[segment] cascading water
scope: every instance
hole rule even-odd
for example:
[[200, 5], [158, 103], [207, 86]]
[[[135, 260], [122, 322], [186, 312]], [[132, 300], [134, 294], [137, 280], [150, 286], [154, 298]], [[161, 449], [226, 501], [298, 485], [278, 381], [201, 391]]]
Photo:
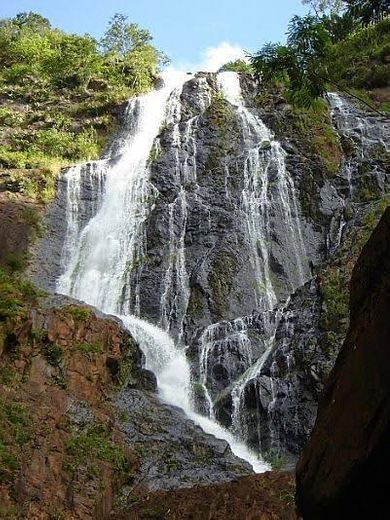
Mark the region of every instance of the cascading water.
[[[388, 118], [384, 116], [381, 117], [376, 114], [367, 115], [367, 111], [363, 111], [357, 104], [352, 103], [350, 99], [333, 92], [326, 94], [331, 108], [331, 114], [335, 127], [342, 138], [349, 142], [350, 152], [346, 154], [346, 158], [340, 174], [346, 181], [348, 185], [348, 191], [344, 200], [344, 207], [354, 202], [357, 181], [360, 176], [361, 161], [370, 161], [370, 156], [373, 150], [383, 150], [386, 154], [390, 150], [389, 146], [390, 126]], [[328, 247], [333, 253], [341, 243], [346, 222], [342, 214], [339, 220], [336, 240], [328, 240]], [[382, 184], [385, 185], [383, 173], [378, 171], [378, 178], [382, 178]], [[369, 168], [377, 169], [376, 165]]]
[[[251, 350], [253, 346], [248, 338], [246, 328], [241, 326], [241, 319], [229, 324], [231, 329], [239, 331], [238, 337], [232, 342], [231, 331], [226, 332], [226, 323], [215, 324], [205, 329], [200, 339], [200, 382], [203, 387], [209, 415], [214, 418], [213, 402], [208, 386], [210, 358], [223, 359], [226, 366], [235, 368], [235, 378], [228, 374], [225, 379], [235, 381], [230, 390], [232, 405], [231, 428], [235, 435], [247, 440], [247, 426], [244, 412], [245, 404], [245, 391], [249, 383], [256, 380], [269, 357], [273, 349], [277, 326], [282, 312], [270, 313], [278, 301], [272, 281], [270, 244], [272, 240], [271, 223], [276, 214], [284, 222], [286, 236], [290, 237], [295, 269], [289, 269], [288, 278], [292, 292], [307, 281], [310, 277], [303, 237], [298, 217], [298, 206], [293, 182], [285, 167], [285, 152], [261, 120], [244, 106], [239, 77], [236, 73], [224, 72], [217, 75], [217, 83], [226, 100], [235, 107], [241, 122], [246, 154], [244, 165], [244, 187], [242, 193], [242, 208], [245, 216], [246, 230], [251, 246], [251, 259], [253, 267], [258, 310], [263, 311], [263, 325], [264, 349], [256, 360], [252, 359]], [[235, 351], [234, 363], [227, 361]], [[261, 438], [258, 434], [258, 445], [261, 446]], [[239, 359], [239, 372], [236, 371]]]
[[[83, 176], [86, 166], [82, 166], [69, 174], [68, 185], [69, 192], [67, 205], [68, 243], [63, 259], [66, 264], [65, 269], [57, 284], [57, 290], [94, 306], [105, 312], [118, 315], [138, 341], [145, 354], [147, 368], [152, 369], [157, 378], [161, 397], [169, 404], [181, 407], [189, 417], [206, 431], [228, 441], [235, 454], [251, 463], [256, 472], [264, 471], [268, 467], [238, 439], [214, 421], [195, 413], [191, 402], [190, 369], [183, 349], [176, 345], [166, 331], [171, 331], [173, 321], [180, 341], [188, 300], [188, 275], [186, 269], [184, 236], [187, 216], [186, 192], [182, 185], [189, 180], [196, 181], [196, 160], [192, 163], [187, 151], [183, 159], [180, 155], [181, 140], [192, 146], [192, 155], [196, 155], [196, 146], [193, 136], [196, 129], [196, 118], [186, 123], [184, 134], [180, 130], [180, 95], [186, 76], [166, 73], [164, 77], [165, 86], [161, 89], [133, 100], [129, 103], [127, 117], [133, 121], [126, 135], [122, 137], [116, 156], [100, 163], [105, 180], [103, 195], [96, 213], [82, 229], [74, 225], [77, 220], [77, 184], [72, 177]], [[169, 207], [168, 224], [171, 231], [162, 293], [160, 322], [165, 331], [139, 318], [141, 289], [140, 274], [145, 254], [145, 222], [159, 193], [150, 181], [149, 155], [157, 147], [156, 138], [163, 123], [175, 125], [174, 134], [177, 178], [182, 186], [176, 198]], [[75, 247], [71, 256], [70, 247]]]
[[[271, 232], [271, 212], [280, 214], [285, 225], [286, 233], [291, 236], [292, 252], [295, 258], [295, 269], [288, 273], [292, 291], [303, 284], [309, 276], [306, 259], [307, 257], [300, 225], [298, 219], [298, 209], [293, 182], [286, 170], [285, 161], [285, 153], [279, 142], [275, 141], [270, 131], [259, 118], [251, 113], [244, 105], [240, 84], [239, 75], [233, 72], [224, 72], [217, 75], [217, 82], [222, 93], [229, 102], [236, 107], [241, 123], [246, 152], [246, 158], [244, 168], [244, 188], [242, 192], [242, 203], [246, 221], [247, 232], [251, 245], [251, 254], [256, 283], [255, 290], [257, 294], [257, 308], [261, 310], [268, 310], [273, 308], [277, 301], [270, 266], [270, 250], [269, 245], [272, 239]], [[270, 183], [275, 184], [275, 171], [276, 173], [276, 191], [271, 192]]]
[[351, 138], [355, 143], [359, 145], [361, 155], [364, 156], [372, 145], [380, 145], [389, 151], [389, 145], [387, 137], [390, 127], [389, 119], [384, 115], [378, 122], [378, 115], [376, 114], [372, 117], [367, 116], [367, 112], [360, 112], [357, 106], [353, 104], [350, 100], [336, 93], [332, 92], [327, 94], [328, 99], [332, 110], [332, 115], [335, 120], [337, 128], [339, 132]]

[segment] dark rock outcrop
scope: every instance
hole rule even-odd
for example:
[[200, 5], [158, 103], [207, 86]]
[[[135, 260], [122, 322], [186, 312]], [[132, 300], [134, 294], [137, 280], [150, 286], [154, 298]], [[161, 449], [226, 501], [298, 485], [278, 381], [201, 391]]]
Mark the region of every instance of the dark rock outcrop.
[[299, 510], [304, 519], [361, 518], [383, 519], [390, 517], [388, 468], [390, 464], [390, 280], [390, 208], [388, 208], [363, 251], [354, 269], [351, 284], [350, 310], [351, 314], [350, 329], [320, 401], [317, 419], [312, 435], [301, 456], [297, 470], [297, 498]]

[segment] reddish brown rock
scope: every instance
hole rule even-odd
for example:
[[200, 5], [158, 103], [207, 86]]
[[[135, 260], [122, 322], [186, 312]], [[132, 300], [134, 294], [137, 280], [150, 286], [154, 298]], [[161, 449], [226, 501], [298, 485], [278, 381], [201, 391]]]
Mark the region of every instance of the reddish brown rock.
[[[116, 360], [116, 368], [121, 367], [124, 349], [128, 357], [132, 355], [135, 363], [139, 355], [138, 348], [128, 335], [112, 320], [98, 318], [87, 308], [70, 306], [65, 308], [31, 309], [30, 316], [15, 323], [1, 324], [1, 333], [6, 336], [12, 329], [13, 351], [5, 349], [0, 357], [0, 428], [5, 428], [15, 424], [15, 429], [6, 436], [4, 450], [0, 454], [0, 516], [6, 518], [24, 518], [34, 520], [54, 518], [75, 519], [108, 518], [113, 506], [113, 497], [138, 465], [138, 458], [130, 453], [118, 428], [109, 395], [116, 387], [119, 375], [109, 367], [108, 359]], [[126, 459], [123, 475], [108, 457], [97, 456], [102, 450], [99, 445], [114, 446]], [[78, 444], [74, 453], [68, 451], [69, 443], [87, 435], [88, 428], [98, 428], [96, 436], [89, 436], [85, 455], [78, 454]], [[23, 434], [26, 440], [17, 440]]]
[[191, 488], [148, 494], [140, 503], [136, 503], [125, 512], [113, 516], [112, 520], [138, 520], [149, 519], [180, 520], [292, 520], [296, 518], [294, 504], [294, 477], [288, 473], [266, 473], [261, 475], [251, 476], [220, 484], [205, 486], [195, 486]]
[[300, 512], [304, 519], [364, 518], [377, 519], [390, 518], [390, 504], [389, 500], [390, 480], [388, 473], [390, 465], [390, 218], [390, 208], [388, 208], [364, 249], [355, 267], [351, 282], [351, 298], [350, 302], [351, 322], [347, 337], [325, 389], [320, 402], [316, 423], [310, 439], [303, 451], [297, 469], [297, 501]]
[[42, 205], [38, 204], [34, 200], [24, 196], [20, 193], [0, 192], [0, 264], [6, 264], [13, 258], [24, 255], [32, 238], [34, 237], [39, 225], [39, 216], [42, 211]]

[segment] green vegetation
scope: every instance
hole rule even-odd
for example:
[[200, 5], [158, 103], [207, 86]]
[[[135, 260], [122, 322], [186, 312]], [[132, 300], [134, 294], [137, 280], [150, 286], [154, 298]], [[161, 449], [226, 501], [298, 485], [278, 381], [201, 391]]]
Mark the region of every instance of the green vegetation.
[[321, 325], [325, 330], [332, 331], [336, 333], [345, 333], [348, 323], [348, 314], [349, 310], [348, 305], [349, 301], [348, 282], [345, 270], [341, 269], [336, 266], [327, 269], [323, 274], [321, 287], [323, 299], [323, 308]]
[[[310, 1], [317, 15], [310, 14], [303, 17], [294, 16], [289, 25], [286, 45], [268, 43], [251, 58], [251, 64], [258, 78], [263, 84], [277, 86], [291, 102], [298, 106], [308, 107], [317, 99], [322, 97], [329, 88], [348, 91], [352, 88], [359, 89], [368, 89], [387, 87], [390, 75], [390, 23], [388, 2], [381, 1], [351, 0], [347, 2], [341, 2], [317, 0]], [[340, 15], [335, 13], [342, 4], [347, 8]], [[319, 16], [319, 12], [325, 12], [331, 10], [329, 15]]]
[[317, 14], [321, 12], [322, 13], [330, 12], [334, 14], [343, 10], [346, 15], [358, 21], [363, 25], [368, 25], [373, 23], [377, 23], [389, 14], [390, 8], [388, 0], [302, 0], [302, 3], [310, 5]]
[[268, 43], [251, 58], [252, 65], [259, 79], [268, 84], [273, 83], [283, 87], [290, 100], [297, 105], [306, 107], [310, 106], [313, 100], [323, 96], [326, 91], [326, 59], [331, 40], [329, 33], [319, 19], [310, 15], [303, 17], [294, 16], [290, 22], [287, 34], [287, 45]]
[[350, 234], [346, 237], [342, 246], [339, 251], [339, 261], [335, 264], [325, 269], [321, 276], [322, 305], [321, 322], [321, 326], [325, 333], [321, 343], [324, 352], [332, 353], [339, 344], [339, 338], [346, 333], [349, 321], [349, 283], [353, 269], [361, 252], [390, 202], [389, 196], [384, 196], [370, 205], [363, 218], [359, 227], [351, 230]]
[[36, 288], [30, 281], [26, 280], [18, 273], [7, 272], [0, 268], [0, 322], [3, 322], [9, 319], [15, 320], [25, 316], [30, 305], [36, 303], [38, 298], [44, 295], [44, 293]]
[[283, 457], [277, 450], [271, 449], [263, 455], [264, 460], [270, 465], [273, 471], [280, 471], [282, 470], [284, 465], [285, 465], [285, 461]]
[[312, 153], [320, 156], [323, 161], [326, 172], [329, 176], [335, 175], [339, 169], [342, 156], [338, 134], [331, 122], [329, 115], [329, 108], [326, 102], [320, 99], [313, 102], [308, 108], [300, 107], [293, 107], [291, 118], [294, 130], [302, 139], [310, 144]]
[[[388, 17], [378, 24], [365, 27], [360, 27], [350, 34], [344, 39], [329, 49], [329, 60], [332, 65], [329, 69], [330, 73], [330, 79], [336, 82], [343, 88], [368, 89], [387, 87], [390, 76], [390, 65], [389, 61], [390, 53], [390, 18]], [[351, 91], [361, 97], [360, 93]]]
[[92, 354], [97, 354], [102, 352], [102, 347], [100, 343], [98, 342], [94, 342], [96, 343], [87, 343], [77, 344], [75, 345], [75, 349], [85, 356], [88, 357]]
[[122, 447], [117, 445], [109, 439], [109, 432], [108, 428], [101, 424], [96, 424], [83, 433], [75, 433], [67, 440], [65, 448], [68, 460], [67, 463], [67, 469], [73, 473], [78, 471], [81, 466], [86, 466], [91, 470], [97, 461], [103, 461], [112, 464], [114, 470], [126, 475], [129, 471], [129, 467], [126, 455]]
[[35, 13], [21, 13], [11, 19], [0, 19], [0, 95], [6, 100], [0, 110], [0, 164], [3, 168], [20, 170], [14, 173], [12, 188], [44, 202], [50, 200], [54, 193], [54, 179], [60, 168], [75, 162], [97, 158], [114, 126], [113, 108], [130, 97], [150, 90], [153, 86], [159, 65], [167, 60], [151, 43], [152, 38], [149, 32], [128, 21], [124, 15], [116, 14], [109, 23], [106, 33], [100, 42], [87, 35], [68, 34], [58, 29], [52, 28], [48, 20]]
[[62, 363], [63, 357], [63, 351], [61, 346], [56, 344], [47, 344], [49, 345], [45, 345], [42, 352], [46, 360], [47, 360], [49, 364], [55, 367], [60, 367]]
[[252, 74], [253, 73], [253, 69], [251, 65], [251, 64], [244, 60], [240, 59], [237, 60], [233, 61], [232, 61], [225, 64], [220, 68], [218, 72], [222, 72], [229, 71], [248, 74]]
[[77, 321], [84, 321], [88, 319], [91, 315], [92, 311], [88, 308], [74, 305], [70, 305], [62, 308], [63, 311]]
[[23, 447], [28, 443], [31, 437], [31, 422], [28, 417], [25, 408], [15, 401], [4, 398], [0, 399], [0, 483], [14, 485], [16, 474], [20, 467]]

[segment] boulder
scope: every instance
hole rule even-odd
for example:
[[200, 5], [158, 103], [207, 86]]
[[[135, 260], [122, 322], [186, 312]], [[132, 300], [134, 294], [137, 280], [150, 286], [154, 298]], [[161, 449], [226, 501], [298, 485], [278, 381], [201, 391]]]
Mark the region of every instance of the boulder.
[[348, 334], [321, 398], [316, 422], [311, 436], [301, 455], [297, 468], [297, 502], [299, 511], [304, 519], [355, 518], [390, 518], [390, 513], [388, 468], [390, 463], [390, 326], [390, 209], [389, 207], [362, 252], [353, 272], [350, 289], [350, 304], [351, 320]]

